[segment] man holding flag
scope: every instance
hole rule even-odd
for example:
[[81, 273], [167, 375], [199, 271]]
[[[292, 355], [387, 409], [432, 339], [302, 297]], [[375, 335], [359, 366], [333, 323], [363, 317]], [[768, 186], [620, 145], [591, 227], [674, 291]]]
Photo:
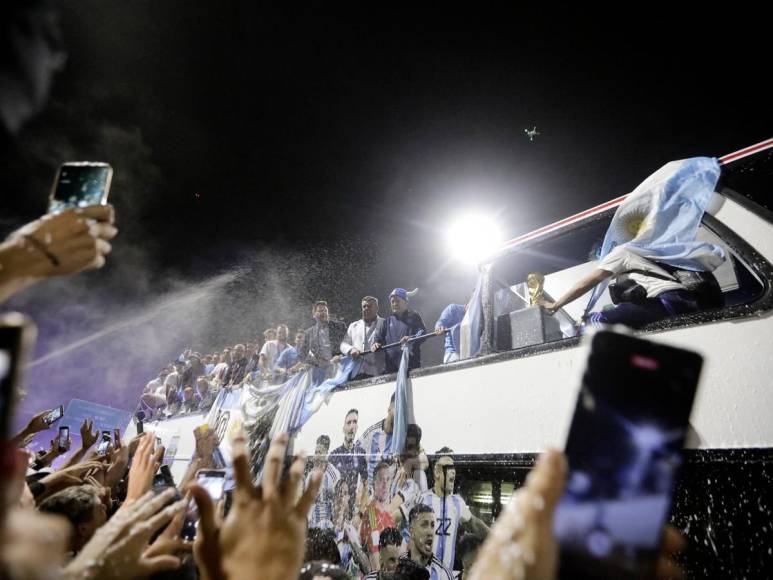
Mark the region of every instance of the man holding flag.
[[590, 310], [611, 279], [610, 296], [616, 306], [609, 310], [593, 313], [587, 318], [591, 324], [623, 324], [636, 328], [670, 317], [722, 305], [721, 291], [715, 278], [710, 273], [726, 260], [724, 251], [716, 245], [696, 240], [697, 231], [719, 176], [719, 165], [715, 159], [695, 158], [669, 163], [644, 181], [618, 208], [605, 237], [598, 268], [579, 281], [554, 303], [541, 299], [539, 303], [551, 314], [595, 288], [586, 312]]

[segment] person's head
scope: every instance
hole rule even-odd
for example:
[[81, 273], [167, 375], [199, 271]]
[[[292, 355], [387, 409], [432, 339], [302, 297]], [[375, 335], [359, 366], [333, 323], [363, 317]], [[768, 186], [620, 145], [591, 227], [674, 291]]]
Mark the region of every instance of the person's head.
[[227, 348], [222, 351], [221, 356], [221, 362], [228, 364], [230, 364], [231, 360], [231, 358], [230, 349]]
[[345, 479], [341, 478], [336, 483], [334, 487], [333, 518], [334, 522], [337, 522], [340, 516], [348, 514], [349, 508], [350, 494], [349, 487]]
[[201, 376], [197, 378], [197, 385], [201, 393], [208, 391], [210, 386], [209, 382], [205, 376]]
[[380, 571], [389, 572], [394, 572], [397, 566], [399, 553], [402, 542], [402, 536], [399, 530], [393, 527], [387, 527], [381, 531], [379, 539], [379, 549]]
[[185, 369], [186, 365], [184, 361], [177, 360], [173, 362], [174, 366], [174, 370], [179, 374], [182, 373]]
[[304, 562], [319, 561], [337, 565], [341, 563], [340, 554], [332, 531], [324, 530], [317, 528], [309, 528], [307, 535], [306, 545], [305, 549]]
[[295, 335], [295, 348], [298, 349], [302, 348], [305, 342], [305, 332], [301, 331], [298, 331]]
[[401, 314], [408, 309], [408, 295], [406, 290], [402, 288], [395, 288], [390, 294], [389, 298], [391, 311], [395, 314]]
[[327, 458], [330, 445], [330, 438], [326, 435], [323, 434], [318, 437], [316, 441], [314, 463], [315, 467], [323, 469], [327, 467]]
[[302, 567], [298, 576], [299, 580], [349, 580], [349, 574], [339, 566], [325, 561], [312, 561], [305, 564]]
[[81, 485], [67, 488], [48, 497], [40, 505], [40, 511], [50, 513], [62, 515], [69, 520], [73, 527], [73, 534], [71, 538], [71, 549], [78, 552], [91, 538], [99, 527], [105, 524], [107, 520], [107, 510], [97, 488], [91, 485]]
[[362, 298], [361, 303], [362, 318], [367, 322], [370, 322], [376, 318], [378, 314], [379, 308], [379, 304], [377, 298], [370, 296], [366, 296]]
[[422, 556], [427, 557], [432, 555], [435, 526], [435, 515], [433, 509], [429, 506], [425, 504], [418, 504], [413, 507], [409, 513], [410, 549], [416, 551]]
[[373, 477], [374, 496], [377, 501], [382, 502], [386, 501], [388, 493], [391, 477], [390, 465], [382, 460], [376, 466], [374, 470]]
[[289, 333], [289, 330], [287, 326], [283, 324], [279, 324], [276, 329], [276, 336], [279, 341], [285, 342]]
[[358, 409], [351, 409], [346, 414], [343, 427], [344, 441], [348, 448], [352, 444], [356, 435], [358, 424]]
[[448, 495], [453, 494], [455, 479], [455, 471], [453, 459], [448, 451], [441, 455], [436, 459], [433, 472], [434, 476], [436, 493], [439, 495], [444, 494]]
[[430, 580], [430, 572], [421, 565], [408, 558], [398, 559], [398, 563], [394, 575], [394, 580]]
[[422, 433], [421, 428], [416, 424], [408, 424], [406, 431], [405, 445], [401, 460], [407, 469], [411, 471], [417, 467], [418, 458], [419, 456]]
[[267, 328], [263, 333], [263, 337], [264, 341], [275, 340], [276, 340], [276, 329], [274, 328]]
[[231, 352], [232, 358], [232, 362], [237, 362], [245, 357], [245, 348], [243, 344], [238, 344], [233, 347]]
[[315, 319], [320, 322], [327, 323], [329, 320], [329, 312], [328, 305], [326, 301], [318, 301], [314, 303], [312, 310], [312, 314]]
[[393, 393], [391, 397], [384, 422], [384, 427], [387, 432], [391, 432], [394, 423], [395, 407], [395, 394]]
[[465, 534], [459, 542], [459, 551], [463, 569], [461, 578], [464, 580], [469, 578], [471, 569], [478, 552], [484, 541], [483, 537], [473, 534]]
[[170, 371], [168, 367], [164, 367], [164, 368], [160, 370], [158, 374], [158, 378], [163, 382], [165, 379], [170, 373]]

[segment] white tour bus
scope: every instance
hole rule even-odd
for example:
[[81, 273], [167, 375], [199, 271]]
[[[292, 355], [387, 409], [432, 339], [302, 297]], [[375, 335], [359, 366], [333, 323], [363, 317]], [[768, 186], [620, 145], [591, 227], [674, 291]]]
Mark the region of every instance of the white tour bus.
[[[681, 481], [675, 493], [671, 521], [687, 534], [692, 545], [686, 557], [690, 577], [757, 577], [773, 569], [773, 503], [771, 461], [773, 457], [773, 332], [773, 143], [771, 139], [721, 158], [722, 172], [715, 196], [703, 219], [698, 236], [722, 246], [730, 258], [715, 273], [724, 294], [724, 307], [670, 319], [639, 331], [644, 338], [697, 351], [706, 358], [693, 413]], [[582, 315], [584, 299], [568, 305], [552, 324], [513, 331], [510, 314], [527, 303], [523, 284], [529, 271], [545, 273], [545, 292], [556, 299], [595, 264], [591, 250], [604, 235], [623, 196], [512, 240], [481, 269], [484, 274], [484, 308], [483, 355], [470, 359], [411, 371], [416, 421], [423, 431], [422, 447], [430, 458], [443, 446], [452, 449], [456, 467], [456, 487], [474, 514], [490, 524], [523, 480], [538, 454], [547, 446], [563, 446], [574, 406], [585, 354], [571, 324]], [[342, 444], [344, 416], [352, 408], [359, 410], [358, 438], [367, 427], [383, 420], [396, 382], [393, 374], [341, 386], [297, 435], [294, 448], [313, 452], [317, 436], [329, 435], [332, 450]], [[193, 450], [192, 428], [204, 421], [202, 414], [161, 421], [157, 426], [163, 438], [179, 435], [173, 471], [179, 480]], [[207, 420], [223, 437], [242, 423], [237, 396], [228, 403], [216, 403]], [[605, 291], [595, 309], [611, 301]]]

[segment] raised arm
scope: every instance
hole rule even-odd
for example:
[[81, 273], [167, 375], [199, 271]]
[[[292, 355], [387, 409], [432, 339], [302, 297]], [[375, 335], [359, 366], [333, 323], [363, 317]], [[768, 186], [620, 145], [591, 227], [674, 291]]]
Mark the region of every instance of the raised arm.
[[613, 275], [612, 272], [600, 269], [597, 269], [592, 272], [580, 280], [560, 298], [554, 302], [550, 302], [540, 298], [538, 303], [546, 309], [551, 315], [568, 303], [572, 302], [586, 293], [597, 285]]

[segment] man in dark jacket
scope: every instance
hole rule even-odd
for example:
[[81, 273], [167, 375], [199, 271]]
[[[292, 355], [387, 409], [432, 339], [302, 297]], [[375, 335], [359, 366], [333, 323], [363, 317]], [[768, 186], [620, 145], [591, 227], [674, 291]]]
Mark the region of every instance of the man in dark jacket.
[[340, 356], [340, 345], [346, 334], [346, 326], [342, 321], [330, 320], [327, 302], [318, 300], [313, 306], [312, 313], [316, 323], [305, 331], [306, 341], [309, 356], [308, 363], [323, 367], [331, 363], [332, 359]]
[[[377, 350], [387, 344], [398, 342], [404, 342], [418, 333], [426, 333], [426, 328], [420, 315], [408, 308], [408, 292], [402, 288], [395, 288], [389, 296], [392, 313], [385, 321], [380, 336], [376, 339], [373, 349]], [[402, 355], [400, 348], [394, 347], [385, 351], [385, 373], [397, 372]], [[419, 368], [421, 364], [421, 356], [420, 347], [423, 340], [417, 340], [411, 344], [411, 353], [409, 363], [409, 369]]]

